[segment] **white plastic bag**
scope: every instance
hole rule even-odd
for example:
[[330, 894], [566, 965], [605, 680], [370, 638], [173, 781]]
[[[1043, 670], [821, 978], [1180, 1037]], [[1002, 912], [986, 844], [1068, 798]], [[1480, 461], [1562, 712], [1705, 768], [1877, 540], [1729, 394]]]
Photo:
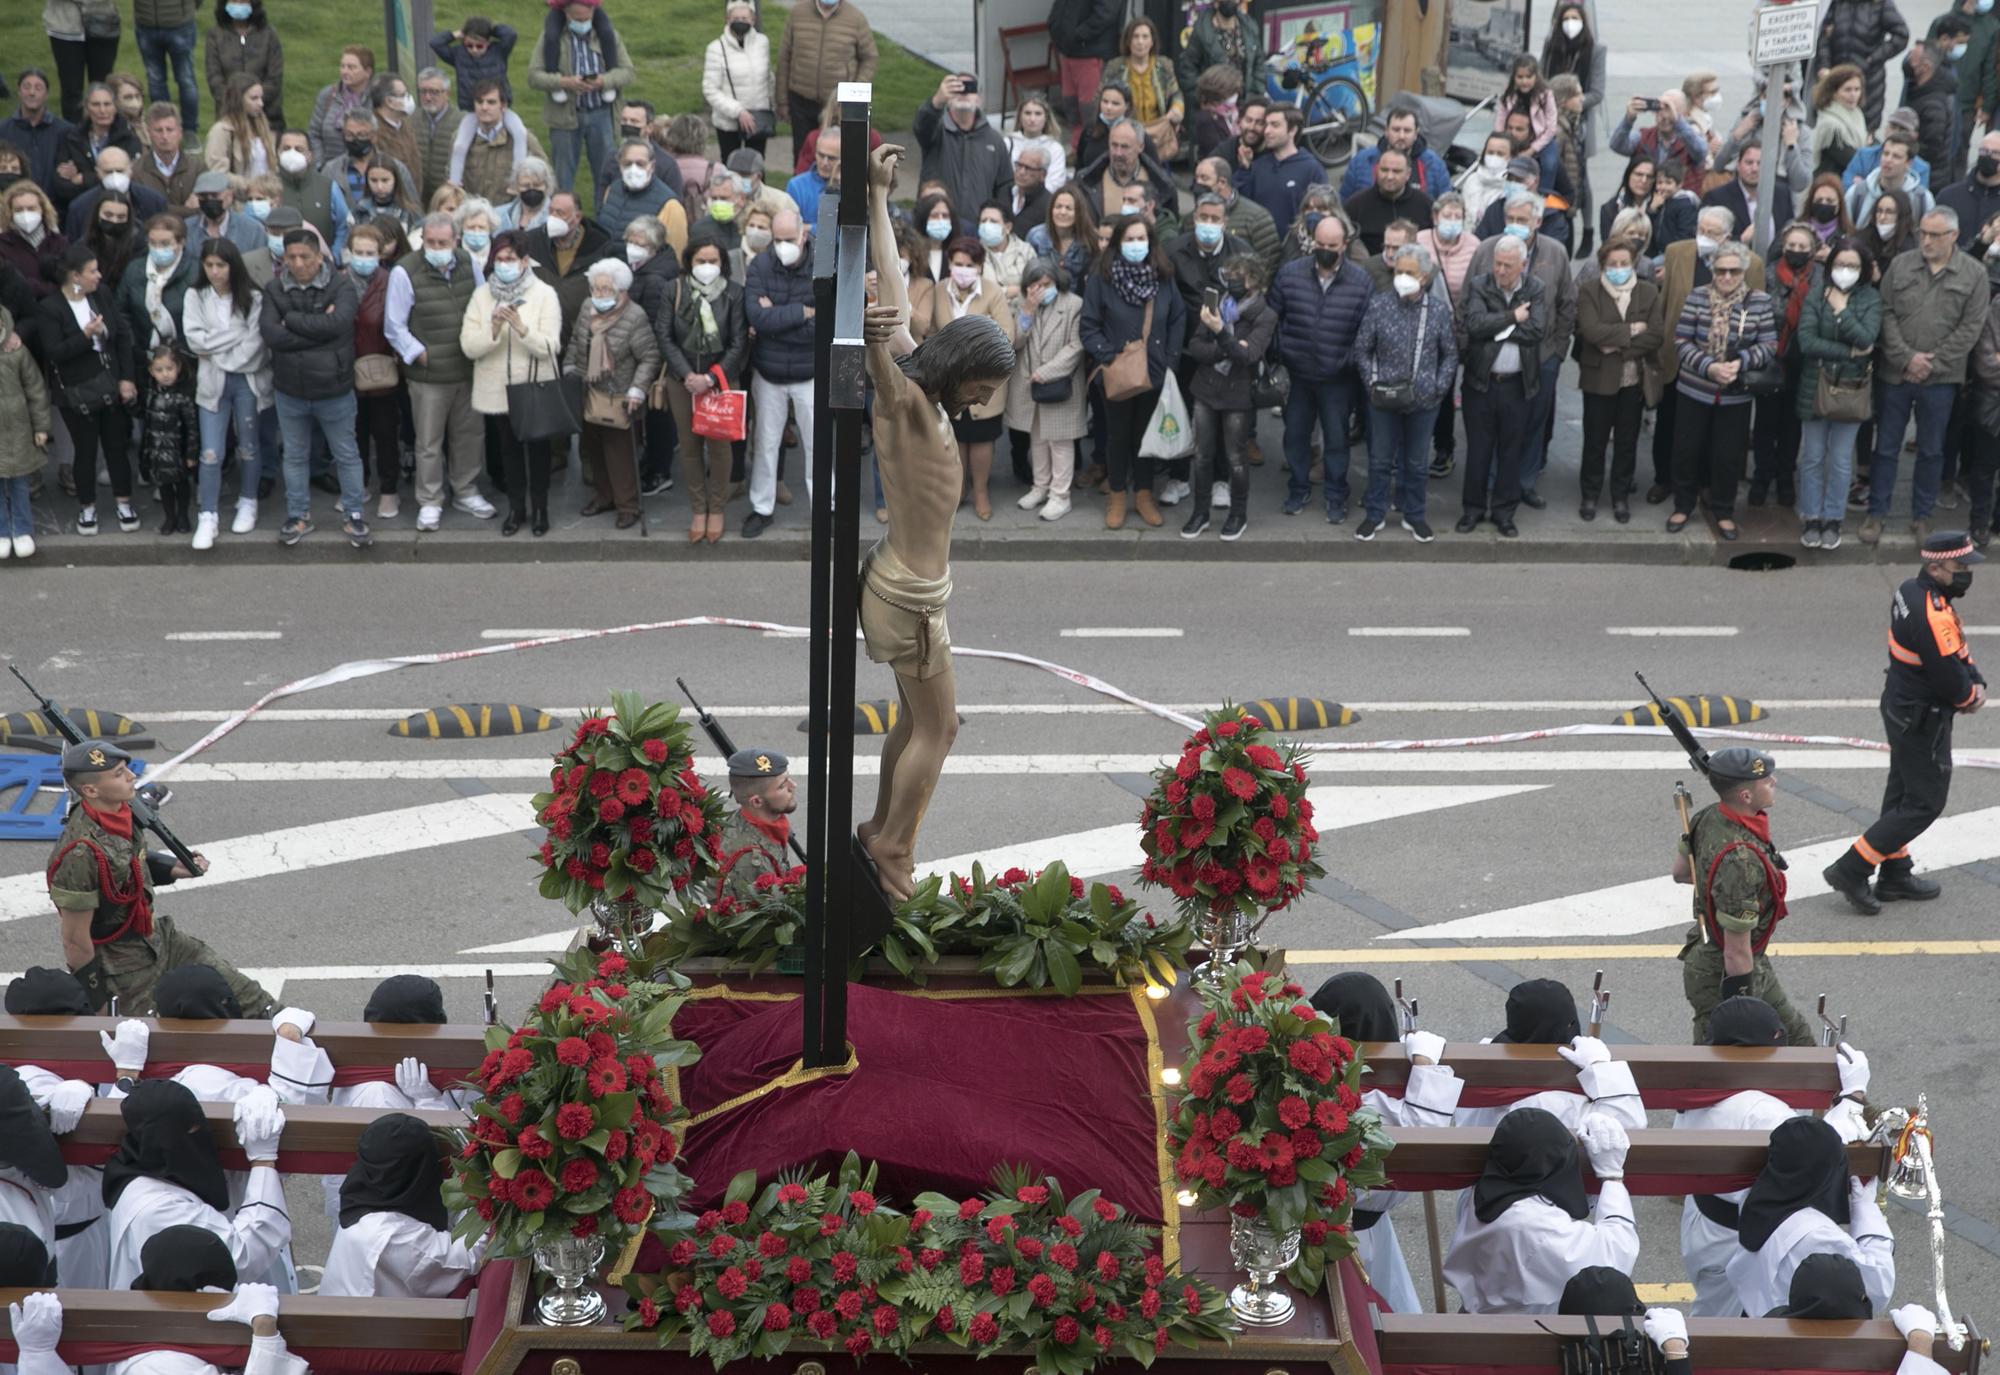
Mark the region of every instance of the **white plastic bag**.
[[1163, 460], [1172, 460], [1190, 456], [1196, 448], [1190, 413], [1184, 401], [1175, 374], [1170, 370], [1166, 373], [1158, 404], [1149, 421], [1139, 448], [1139, 456]]

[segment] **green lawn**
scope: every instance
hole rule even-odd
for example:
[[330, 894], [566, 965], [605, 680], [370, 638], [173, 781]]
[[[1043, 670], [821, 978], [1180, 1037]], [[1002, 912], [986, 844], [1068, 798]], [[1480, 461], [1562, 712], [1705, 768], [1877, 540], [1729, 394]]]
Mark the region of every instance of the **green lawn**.
[[[701, 74], [705, 45], [721, 32], [723, 7], [717, 0], [610, 0], [610, 11], [639, 71], [633, 96], [651, 101], [664, 112], [702, 111]], [[285, 45], [287, 114], [301, 123], [310, 113], [314, 93], [335, 77], [340, 47], [354, 42], [375, 50], [380, 70], [387, 69], [381, 0], [267, 0], [267, 10]], [[526, 74], [547, 10], [544, 0], [436, 0], [436, 21], [440, 28], [456, 27], [469, 14], [482, 13], [515, 26], [523, 36], [510, 64], [519, 113], [546, 145], [541, 96], [527, 87]], [[881, 60], [875, 83], [875, 117], [882, 128], [905, 128], [917, 104], [935, 90], [940, 70], [878, 34]], [[26, 0], [0, 0], [0, 43], [9, 79], [24, 65], [53, 69], [37, 5]], [[128, 21], [118, 67], [144, 80], [144, 71], [131, 32], [129, 7], [124, 7]], [[776, 56], [788, 10], [774, 2], [763, 7], [763, 21]], [[212, 22], [213, 6], [204, 2], [200, 20], [204, 33]], [[204, 90], [205, 123], [215, 104]], [[587, 162], [579, 178], [579, 192], [589, 180]], [[421, 40], [420, 65], [432, 56]], [[203, 72], [200, 48], [195, 55], [197, 74]]]

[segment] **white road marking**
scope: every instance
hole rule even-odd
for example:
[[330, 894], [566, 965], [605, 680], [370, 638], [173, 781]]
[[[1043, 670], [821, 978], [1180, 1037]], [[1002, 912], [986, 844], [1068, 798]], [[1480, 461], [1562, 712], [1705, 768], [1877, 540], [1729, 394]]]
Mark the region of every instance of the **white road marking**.
[[[484, 794], [475, 796], [275, 830], [202, 844], [201, 851], [212, 863], [209, 876], [175, 884], [175, 892], [218, 885], [527, 831], [535, 825], [531, 794]], [[53, 915], [43, 870], [0, 878], [0, 923]], [[529, 848], [523, 843], [524, 870]]]
[[1735, 636], [1740, 632], [1736, 626], [1615, 626], [1606, 628], [1606, 633], [1615, 636], [1650, 638], [1726, 638]]
[[484, 628], [480, 633], [481, 640], [508, 642], [587, 633], [583, 628], [503, 628]]
[[1379, 627], [1348, 627], [1347, 634], [1351, 637], [1378, 638], [1463, 638], [1471, 636], [1470, 628], [1463, 627], [1438, 626], [1383, 626]]
[[[1380, 940], [1605, 937], [1634, 935], [1690, 922], [1690, 889], [1663, 876], [1390, 933]], [[2000, 856], [2000, 806], [1947, 816], [1927, 829], [1914, 854], [1920, 870], [1940, 870]], [[1820, 871], [1850, 847], [1848, 837], [1788, 851], [1788, 901], [1792, 903], [1830, 893]]]
[[1094, 639], [1131, 639], [1150, 638], [1175, 639], [1184, 637], [1184, 630], [1172, 627], [1077, 627], [1061, 629], [1059, 638]]
[[1962, 627], [1966, 634], [1993, 635], [2000, 635], [2000, 625], [1974, 625]]
[[171, 642], [245, 641], [275, 641], [283, 638], [283, 631], [264, 631], [234, 630], [230, 631], [195, 631], [173, 632], [165, 634], [164, 639]]

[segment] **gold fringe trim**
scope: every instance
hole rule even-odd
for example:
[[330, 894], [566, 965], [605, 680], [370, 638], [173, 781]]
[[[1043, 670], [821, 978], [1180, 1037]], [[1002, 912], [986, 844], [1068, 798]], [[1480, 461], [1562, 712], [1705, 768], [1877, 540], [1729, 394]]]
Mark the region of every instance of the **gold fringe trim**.
[[683, 1125], [691, 1128], [775, 1092], [813, 1082], [820, 1079], [851, 1074], [858, 1066], [858, 1057], [852, 1042], [847, 1042], [847, 1060], [842, 1065], [804, 1068], [802, 1059], [794, 1062], [790, 1068], [774, 1079], [754, 1089], [724, 1101], [687, 1119]]
[[632, 1269], [646, 1234], [646, 1225], [656, 1210], [656, 1205], [649, 1202], [648, 1212], [637, 1230], [630, 1236], [621, 1250], [613, 1266], [606, 1276], [607, 1283], [614, 1286], [621, 1285]]
[[1128, 991], [1147, 1040], [1148, 1089], [1155, 1116], [1155, 1138], [1163, 1223], [1162, 1232], [1162, 1257], [1169, 1267], [1177, 1267], [1180, 1259], [1180, 1215], [1172, 1161], [1166, 1142], [1166, 1094], [1161, 1079], [1164, 1062], [1154, 1009], [1143, 985], [1132, 985]]

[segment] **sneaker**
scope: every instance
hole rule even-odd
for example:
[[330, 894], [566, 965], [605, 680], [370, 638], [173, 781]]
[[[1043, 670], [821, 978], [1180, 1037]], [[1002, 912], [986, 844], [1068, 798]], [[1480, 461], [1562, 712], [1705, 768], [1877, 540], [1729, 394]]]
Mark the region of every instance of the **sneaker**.
[[1842, 540], [1841, 522], [1836, 521], [1822, 523], [1820, 535], [1820, 547], [1824, 550], [1835, 550], [1840, 547]]
[[1345, 504], [1338, 504], [1327, 507], [1326, 518], [1329, 524], [1338, 526], [1344, 524], [1349, 514]]
[[1928, 517], [1921, 517], [1913, 520], [1909, 528], [1913, 538], [1919, 545], [1931, 535], [1934, 526]]
[[141, 522], [135, 510], [128, 501], [119, 501], [116, 505], [116, 517], [121, 532], [128, 533], [135, 532], [140, 528]]
[[259, 503], [255, 497], [240, 497], [237, 502], [231, 529], [232, 534], [241, 535], [253, 532], [257, 525]]
[[363, 516], [358, 512], [348, 516], [342, 528], [352, 547], [360, 549], [369, 547], [373, 542], [372, 534]]
[[0, 560], [5, 560], [11, 558], [13, 554], [13, 541], [9, 538], [0, 539]]
[[1870, 483], [1858, 479], [1851, 484], [1847, 504], [1848, 510], [1868, 510], [1872, 497], [1872, 487]]
[[377, 519], [382, 521], [393, 520], [400, 516], [400, 497], [396, 494], [383, 494], [378, 498], [377, 511]]
[[1210, 526], [1210, 517], [1208, 512], [1197, 508], [1190, 516], [1180, 532], [1182, 539], [1195, 539]]
[[1449, 477], [1455, 469], [1455, 452], [1434, 452], [1428, 471], [1428, 476], [1432, 479], [1441, 479]]
[[1872, 546], [1878, 543], [1883, 529], [1883, 520], [1870, 514], [1862, 523], [1859, 534], [1863, 543]]
[[12, 549], [14, 557], [22, 559], [32, 558], [36, 552], [36, 545], [32, 536], [24, 535], [15, 537], [12, 542]]
[[419, 509], [416, 527], [420, 532], [434, 532], [440, 530], [442, 507], [435, 505], [422, 505]]
[[1821, 522], [1817, 520], [1808, 520], [1804, 525], [1800, 539], [1801, 546], [1810, 549], [1817, 549], [1822, 548]]
[[1161, 484], [1157, 494], [1158, 504], [1170, 506], [1176, 505], [1191, 495], [1191, 487], [1187, 482], [1171, 479]]
[[664, 474], [657, 474], [646, 477], [642, 482], [640, 489], [641, 495], [649, 497], [664, 493], [672, 489], [672, 479], [670, 475]]
[[1068, 496], [1050, 496], [1040, 508], [1040, 519], [1052, 522], [1060, 519], [1072, 510], [1072, 502]]
[[1297, 515], [1302, 512], [1306, 504], [1306, 498], [1302, 496], [1288, 496], [1285, 500], [1282, 507], [1282, 514], [1289, 516]]
[[287, 546], [294, 546], [315, 529], [313, 522], [307, 517], [285, 519], [280, 530], [280, 543]]
[[1018, 499], [1017, 504], [1018, 509], [1025, 510], [1034, 510], [1051, 500], [1047, 488], [1031, 488]]
[[1229, 509], [1231, 502], [1228, 481], [1216, 481], [1211, 484], [1211, 507], [1215, 509]]
[[98, 524], [94, 505], [87, 505], [82, 507], [77, 517], [76, 526], [77, 533], [82, 536], [94, 536], [98, 531]]
[[1944, 510], [1957, 510], [1961, 502], [1956, 480], [1942, 483], [1935, 501], [1936, 508]]
[[1418, 543], [1431, 543], [1435, 537], [1432, 529], [1425, 521], [1404, 516], [1400, 522], [1403, 528], [1414, 536]]
[[454, 509], [481, 519], [491, 519], [497, 515], [497, 509], [475, 489], [462, 495], [456, 496], [452, 504]]
[[191, 546], [198, 551], [206, 551], [213, 547], [218, 531], [219, 519], [216, 513], [204, 512], [199, 514]]
[[1376, 517], [1370, 516], [1364, 518], [1354, 531], [1354, 537], [1361, 541], [1372, 541], [1383, 522]]
[[1247, 527], [1247, 511], [1239, 509], [1232, 508], [1219, 537], [1226, 542], [1233, 542], [1241, 536]]

